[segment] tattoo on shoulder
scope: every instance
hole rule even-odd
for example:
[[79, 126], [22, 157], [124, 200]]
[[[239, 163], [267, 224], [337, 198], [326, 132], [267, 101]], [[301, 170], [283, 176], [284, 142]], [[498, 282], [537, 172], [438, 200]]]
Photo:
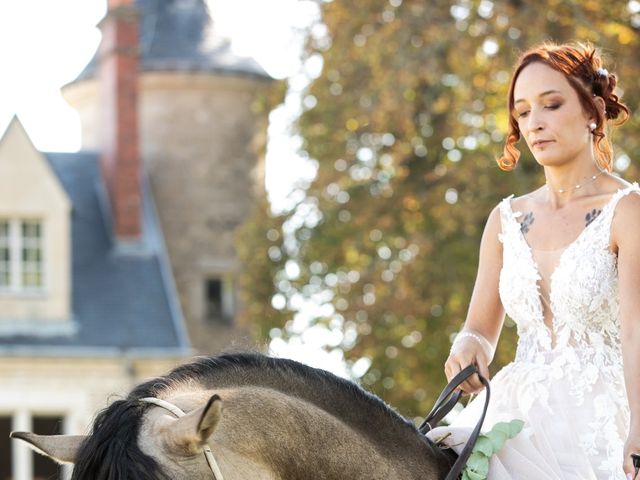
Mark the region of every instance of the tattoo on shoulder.
[[599, 216], [602, 211], [601, 209], [593, 209], [585, 215], [585, 219], [586, 223], [585, 227], [589, 225], [591, 223]]
[[524, 234], [528, 233], [531, 225], [534, 221], [534, 219], [533, 212], [530, 212], [526, 213], [523, 220], [520, 225], [520, 229], [523, 234]]

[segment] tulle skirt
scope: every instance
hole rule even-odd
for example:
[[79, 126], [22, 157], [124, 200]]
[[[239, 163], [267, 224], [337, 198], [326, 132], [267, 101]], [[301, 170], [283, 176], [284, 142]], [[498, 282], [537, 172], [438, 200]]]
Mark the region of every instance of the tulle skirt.
[[[626, 397], [620, 390], [620, 380], [613, 385], [603, 378], [598, 378], [580, 392], [581, 399], [571, 393], [571, 381], [566, 372], [552, 369], [549, 365], [514, 362], [503, 368], [491, 381], [491, 399], [482, 432], [490, 430], [495, 423], [519, 419], [524, 421], [523, 430], [514, 438], [507, 440], [503, 448], [490, 458], [488, 480], [626, 480], [623, 470], [623, 445], [628, 434], [629, 416]], [[426, 434], [433, 442], [450, 433], [442, 442], [459, 453], [462, 449], [481, 415], [485, 397], [484, 390], [466, 406], [447, 426], [437, 427]]]

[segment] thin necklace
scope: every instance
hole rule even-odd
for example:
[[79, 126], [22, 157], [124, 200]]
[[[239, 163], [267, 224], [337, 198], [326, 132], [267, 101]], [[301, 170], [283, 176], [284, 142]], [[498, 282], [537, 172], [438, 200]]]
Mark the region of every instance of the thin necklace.
[[[588, 184], [596, 180], [600, 175], [604, 173], [604, 170], [602, 170], [597, 174], [593, 175], [589, 180], [585, 182], [580, 184], [576, 184], [575, 186], [570, 189], [561, 189], [555, 190], [555, 192], [560, 193], [567, 193], [582, 188], [583, 186]], [[551, 189], [547, 183], [545, 187], [549, 190], [552, 190]]]

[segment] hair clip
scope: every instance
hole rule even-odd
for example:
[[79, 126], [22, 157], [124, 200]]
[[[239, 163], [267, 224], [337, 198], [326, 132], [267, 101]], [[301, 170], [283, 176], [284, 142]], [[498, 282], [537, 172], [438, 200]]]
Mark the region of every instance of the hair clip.
[[596, 71], [597, 75], [599, 76], [608, 77], [609, 73], [607, 69], [603, 68], [598, 68]]

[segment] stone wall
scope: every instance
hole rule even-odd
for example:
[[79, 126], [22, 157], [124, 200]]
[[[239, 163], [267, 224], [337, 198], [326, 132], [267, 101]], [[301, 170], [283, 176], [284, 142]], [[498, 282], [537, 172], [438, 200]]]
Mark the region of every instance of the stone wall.
[[264, 119], [251, 110], [256, 96], [265, 85], [265, 81], [227, 76], [180, 74], [147, 74], [143, 78], [141, 109], [141, 149], [149, 174], [183, 309], [192, 343], [197, 350], [208, 353], [246, 345], [249, 341], [247, 332], [242, 331], [232, 322], [207, 319], [206, 304], [206, 281], [211, 278], [220, 278], [227, 294], [235, 297], [233, 289], [237, 267], [234, 244], [234, 231], [246, 218], [254, 201], [255, 193], [264, 191], [264, 161], [256, 155], [256, 141], [265, 125]]

